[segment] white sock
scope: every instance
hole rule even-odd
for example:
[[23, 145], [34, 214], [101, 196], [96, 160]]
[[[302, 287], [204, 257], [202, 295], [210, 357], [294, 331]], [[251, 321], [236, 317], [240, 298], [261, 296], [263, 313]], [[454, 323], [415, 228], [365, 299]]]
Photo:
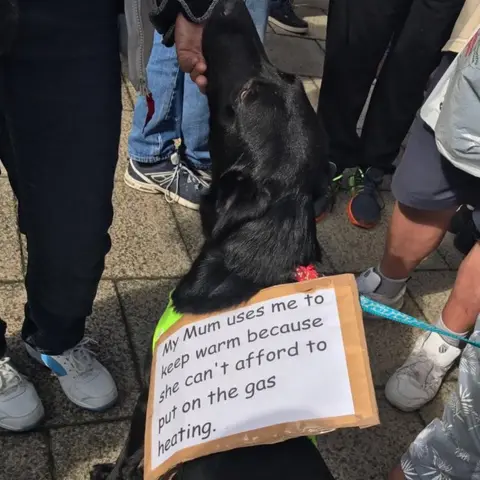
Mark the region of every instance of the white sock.
[[399, 293], [405, 285], [409, 277], [402, 279], [392, 279], [384, 275], [381, 271], [379, 266], [374, 268], [374, 270], [381, 278], [381, 282], [376, 292], [387, 297], [392, 298], [398, 295]]
[[[454, 332], [447, 327], [445, 325], [443, 321], [442, 316], [440, 316], [436, 324], [439, 327], [445, 330], [450, 333], [455, 334], [464, 338], [468, 337], [469, 332], [460, 333]], [[458, 348], [461, 342], [460, 340], [449, 336], [444, 335], [446, 336], [440, 334], [440, 335], [445, 342], [450, 345]]]

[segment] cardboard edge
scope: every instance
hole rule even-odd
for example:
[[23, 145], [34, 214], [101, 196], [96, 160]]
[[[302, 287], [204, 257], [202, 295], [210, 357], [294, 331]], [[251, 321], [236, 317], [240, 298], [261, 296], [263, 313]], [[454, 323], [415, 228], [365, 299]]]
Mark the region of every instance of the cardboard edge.
[[[359, 301], [352, 301], [350, 307], [356, 313], [353, 315], [356, 335], [360, 341], [362, 361], [361, 366], [368, 394], [368, 403], [367, 410], [373, 413], [368, 416], [363, 416], [361, 412], [356, 411], [355, 398], [360, 394], [358, 382], [352, 380], [350, 364], [345, 351], [355, 412], [346, 423], [341, 421], [342, 417], [334, 417], [327, 419], [318, 419], [311, 428], [318, 428], [318, 434], [313, 430], [307, 433], [298, 431], [297, 424], [307, 422], [293, 422], [275, 425], [233, 435], [178, 451], [157, 468], [152, 469], [151, 446], [152, 427], [151, 422], [154, 391], [150, 388], [147, 409], [147, 424], [145, 434], [145, 461], [144, 480], [156, 480], [170, 471], [180, 463], [199, 457], [196, 451], [199, 447], [205, 455], [226, 451], [236, 448], [268, 443], [272, 444], [305, 435], [322, 435], [341, 428], [368, 428], [380, 424], [377, 404], [373, 384], [363, 321], [363, 316]], [[353, 293], [353, 298], [358, 297], [358, 291], [355, 278], [352, 274], [341, 274], [303, 282], [274, 286], [260, 291], [248, 301], [234, 308], [245, 308], [257, 303], [298, 293], [306, 293], [322, 289], [346, 287], [350, 288]], [[152, 364], [151, 378], [155, 378], [156, 368], [156, 356], [160, 350], [156, 347], [184, 326], [233, 310], [231, 308], [205, 315], [185, 315], [177, 324], [160, 336], [156, 344]], [[283, 435], [281, 439], [270, 441], [256, 442], [249, 445], [245, 443], [245, 434], [257, 434], [262, 432], [268, 435], [270, 429], [284, 429], [288, 428], [297, 429], [292, 435]], [[338, 297], [336, 290], [338, 312], [342, 331], [342, 335], [347, 327], [338, 304]], [[208, 446], [220, 443], [224, 445], [209, 451]], [[241, 438], [239, 443], [229, 444], [236, 437]], [[279, 289], [286, 291], [278, 294]], [[335, 422], [331, 426], [328, 422]]]

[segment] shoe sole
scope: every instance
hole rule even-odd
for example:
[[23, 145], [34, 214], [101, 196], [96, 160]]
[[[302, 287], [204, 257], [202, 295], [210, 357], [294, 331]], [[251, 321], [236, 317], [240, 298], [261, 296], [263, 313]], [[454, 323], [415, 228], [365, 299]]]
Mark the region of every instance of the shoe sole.
[[129, 173], [127, 168], [124, 175], [124, 180], [125, 184], [131, 188], [144, 193], [157, 194], [164, 194], [169, 195], [170, 199], [174, 202], [187, 208], [194, 210], [199, 210], [200, 206], [199, 205], [184, 199], [180, 196], [169, 191], [168, 190], [157, 185], [144, 183], [137, 180], [132, 177]]
[[369, 230], [375, 227], [378, 223], [379, 222], [369, 223], [364, 223], [360, 222], [354, 217], [351, 206], [354, 199], [353, 197], [349, 202], [347, 206], [347, 215], [349, 220], [351, 224], [357, 227], [364, 229]]
[[269, 17], [269, 22], [270, 22], [288, 32], [298, 34], [304, 34], [308, 32], [308, 27], [304, 28], [300, 27], [294, 27], [286, 25], [272, 17]]
[[45, 413], [44, 409], [42, 405], [38, 405], [35, 411], [41, 411], [41, 414], [38, 420], [37, 420], [33, 423], [27, 426], [20, 428], [12, 428], [11, 426], [1, 423], [0, 424], [0, 429], [3, 429], [7, 431], [20, 433], [23, 432], [28, 432], [34, 429], [39, 425], [41, 424], [44, 418], [45, 414]]

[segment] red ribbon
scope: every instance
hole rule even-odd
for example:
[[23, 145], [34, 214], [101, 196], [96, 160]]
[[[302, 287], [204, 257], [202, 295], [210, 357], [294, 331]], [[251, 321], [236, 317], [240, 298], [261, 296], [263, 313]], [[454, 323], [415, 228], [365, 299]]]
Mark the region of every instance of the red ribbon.
[[295, 272], [295, 278], [297, 282], [301, 282], [309, 280], [311, 280], [319, 278], [319, 276], [314, 266], [310, 264], [311, 265], [305, 266], [298, 266]]

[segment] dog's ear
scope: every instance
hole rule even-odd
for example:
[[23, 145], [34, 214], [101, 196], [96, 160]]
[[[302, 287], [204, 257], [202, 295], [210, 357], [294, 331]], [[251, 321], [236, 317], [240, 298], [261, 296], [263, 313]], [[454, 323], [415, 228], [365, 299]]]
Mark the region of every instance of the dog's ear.
[[236, 168], [228, 170], [220, 179], [216, 192], [215, 211], [215, 224], [212, 230], [212, 237], [218, 239], [227, 235], [233, 229], [246, 222], [264, 215], [271, 201], [271, 195], [267, 184], [258, 184], [249, 173]]
[[223, 252], [214, 242], [208, 241], [204, 245], [200, 254], [193, 264], [190, 270], [181, 280], [172, 294], [173, 303], [177, 311], [184, 313], [202, 314], [224, 309], [241, 303], [247, 300], [257, 292], [260, 288], [250, 280], [241, 278], [236, 272], [230, 271], [226, 268], [223, 259]]

